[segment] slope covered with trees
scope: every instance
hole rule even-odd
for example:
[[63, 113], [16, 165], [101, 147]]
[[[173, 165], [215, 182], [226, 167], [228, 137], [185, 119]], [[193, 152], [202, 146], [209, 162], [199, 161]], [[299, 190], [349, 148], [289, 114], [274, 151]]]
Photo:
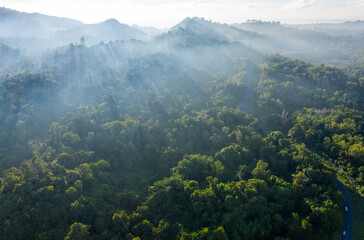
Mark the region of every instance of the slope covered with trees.
[[359, 64], [353, 68], [318, 65], [278, 55], [264, 55], [258, 49], [235, 40], [243, 36], [247, 39], [262, 38], [259, 34], [199, 19], [188, 19], [150, 42], [135, 40], [103, 42], [89, 47], [82, 41], [54, 49], [36, 58], [21, 58], [17, 50], [5, 48], [13, 62], [2, 66], [0, 77], [0, 235], [12, 239], [333, 239], [341, 229], [344, 198], [335, 184], [338, 175], [346, 179], [360, 196], [364, 195], [363, 97], [364, 71]]

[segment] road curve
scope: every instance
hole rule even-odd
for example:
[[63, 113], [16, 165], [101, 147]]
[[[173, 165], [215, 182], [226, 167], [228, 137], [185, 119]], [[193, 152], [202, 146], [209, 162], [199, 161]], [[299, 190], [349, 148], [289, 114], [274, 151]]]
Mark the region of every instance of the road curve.
[[[344, 225], [343, 230], [341, 233], [342, 237], [340, 238], [343, 240], [350, 240], [352, 239], [353, 229], [353, 214], [352, 207], [349, 195], [346, 190], [345, 186], [338, 180], [336, 180], [336, 184], [339, 189], [343, 194], [343, 195], [345, 198], [344, 207], [343, 205], [344, 217]], [[345, 211], [345, 205], [348, 209], [348, 211]], [[344, 231], [346, 232], [346, 235], [343, 235]]]
[[[344, 212], [344, 225], [341, 234], [342, 235], [341, 240], [352, 240], [353, 228], [353, 214], [352, 207], [349, 195], [348, 194], [344, 185], [337, 179], [336, 184], [338, 188], [342, 193], [345, 198], [345, 200], [344, 204], [342, 208]], [[252, 68], [251, 63], [248, 63], [247, 82], [247, 86], [246, 86], [243, 98], [243, 110], [247, 115], [248, 113], [247, 109], [248, 91], [248, 87], [250, 86], [252, 73], [251, 75], [251, 72]], [[348, 209], [348, 211], [345, 211], [345, 205]], [[269, 132], [265, 131], [264, 131], [268, 136]], [[344, 232], [345, 230], [345, 234], [344, 236]]]

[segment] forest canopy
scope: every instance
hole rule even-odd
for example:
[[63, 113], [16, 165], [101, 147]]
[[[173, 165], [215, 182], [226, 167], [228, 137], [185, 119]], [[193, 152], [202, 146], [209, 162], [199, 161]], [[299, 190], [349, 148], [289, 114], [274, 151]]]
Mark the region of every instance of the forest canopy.
[[[22, 49], [1, 43], [0, 80], [0, 235], [8, 239], [253, 239], [332, 239], [342, 232], [344, 196], [336, 186], [337, 177], [344, 179], [356, 194], [364, 198], [364, 96], [364, 72], [362, 44], [355, 38], [332, 37], [323, 32], [308, 32], [302, 45], [293, 45], [293, 40], [303, 34], [292, 26], [284, 26], [277, 22], [249, 21], [241, 25], [231, 26], [195, 18], [188, 18], [170, 30], [152, 38], [143, 38], [141, 30], [132, 30], [129, 35], [138, 39], [111, 40], [89, 45], [87, 36], [78, 42], [73, 42], [52, 48], [36, 57], [27, 54]], [[284, 52], [278, 37], [271, 32], [272, 27], [287, 35], [288, 47], [304, 53], [303, 46], [319, 39], [315, 49], [305, 55]], [[340, 45], [344, 46], [333, 59], [333, 49]], [[119, 26], [115, 21], [108, 24]]]

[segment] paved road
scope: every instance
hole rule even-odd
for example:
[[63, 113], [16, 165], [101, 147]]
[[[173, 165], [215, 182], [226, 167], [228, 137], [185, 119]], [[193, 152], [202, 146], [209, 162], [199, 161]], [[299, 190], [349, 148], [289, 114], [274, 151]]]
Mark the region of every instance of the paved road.
[[[345, 198], [345, 200], [344, 204], [342, 208], [344, 212], [344, 225], [342, 233], [341, 231], [342, 236], [341, 240], [352, 240], [353, 228], [353, 214], [352, 207], [349, 195], [348, 194], [344, 185], [338, 180], [335, 182], [339, 189], [343, 194]], [[244, 93], [243, 100], [243, 110], [246, 114], [247, 112], [248, 88], [250, 86], [252, 73], [251, 75], [252, 68], [251, 63], [248, 63], [247, 82], [247, 86]], [[264, 131], [266, 135], [270, 134], [268, 133], [270, 132]], [[348, 211], [345, 211], [345, 205], [348, 209]], [[345, 230], [346, 235], [342, 235]]]
[[345, 198], [343, 209], [345, 209], [345, 205], [346, 207], [347, 205], [348, 211], [346, 211], [344, 210], [344, 225], [342, 234], [343, 234], [344, 230], [346, 232], [346, 236], [342, 235], [342, 237], [341, 239], [344, 240], [350, 240], [352, 239], [353, 227], [353, 214], [352, 207], [349, 196], [344, 185], [338, 180], [337, 179], [336, 184], [339, 189], [343, 194]]

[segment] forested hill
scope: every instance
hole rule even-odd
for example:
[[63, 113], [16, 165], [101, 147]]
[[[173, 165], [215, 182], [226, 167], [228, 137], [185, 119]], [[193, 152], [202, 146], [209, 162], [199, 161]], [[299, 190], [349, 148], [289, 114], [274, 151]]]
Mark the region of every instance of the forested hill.
[[[285, 45], [265, 32], [267, 28], [287, 28], [277, 23], [250, 22], [239, 26], [215, 23], [197, 18], [188, 18], [178, 25], [157, 36], [150, 36], [144, 39], [112, 39], [91, 45], [87, 36], [35, 55], [26, 54], [23, 49], [3, 43], [0, 78], [0, 238], [7, 239], [256, 239], [334, 239], [342, 234], [343, 208], [344, 197], [335, 184], [337, 177], [344, 179], [359, 196], [364, 197], [364, 145], [363, 140], [364, 108], [364, 71], [360, 44], [348, 46], [340, 39], [325, 37], [331, 43], [343, 46], [343, 54], [338, 53], [336, 61], [327, 57], [333, 53], [327, 48], [318, 50], [329, 54], [315, 57], [315, 50], [306, 53], [298, 45], [289, 45], [296, 52], [304, 52], [305, 61], [273, 53], [280, 52]], [[120, 23], [110, 20], [97, 26], [122, 27]], [[259, 28], [241, 29], [247, 25], [264, 24], [264, 31]], [[338, 66], [314, 63], [321, 61], [343, 63]], [[294, 38], [298, 30], [288, 30]], [[355, 50], [356, 55], [348, 55]]]
[[86, 24], [72, 19], [49, 16], [36, 13], [24, 13], [4, 8], [0, 8], [0, 42], [14, 48], [18, 48], [28, 55], [39, 55], [39, 53], [43, 53], [51, 48], [59, 47], [71, 43], [79, 42], [79, 39], [83, 37], [87, 39], [87, 44], [92, 45], [97, 44], [103, 41], [139, 39], [146, 39], [147, 37], [143, 31], [135, 27], [120, 23], [114, 19], [110, 19], [100, 23], [94, 24]]

